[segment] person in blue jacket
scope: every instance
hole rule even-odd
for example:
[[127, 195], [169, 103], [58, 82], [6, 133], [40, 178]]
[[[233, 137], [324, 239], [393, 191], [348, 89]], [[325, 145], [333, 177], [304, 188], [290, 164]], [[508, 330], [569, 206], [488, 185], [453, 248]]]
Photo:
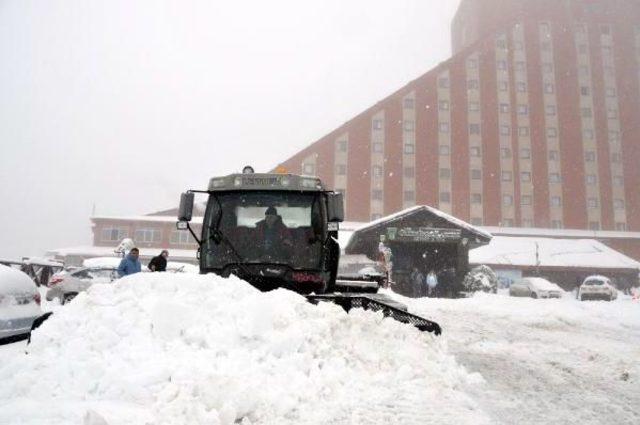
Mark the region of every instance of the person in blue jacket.
[[137, 273], [141, 271], [141, 264], [139, 260], [139, 249], [134, 247], [130, 251], [122, 260], [117, 270], [119, 277], [121, 277]]

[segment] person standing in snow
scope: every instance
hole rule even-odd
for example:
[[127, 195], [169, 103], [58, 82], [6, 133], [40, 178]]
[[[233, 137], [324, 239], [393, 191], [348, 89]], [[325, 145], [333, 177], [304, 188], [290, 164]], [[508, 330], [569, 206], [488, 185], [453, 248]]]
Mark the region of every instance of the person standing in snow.
[[420, 297], [424, 296], [423, 291], [423, 286], [424, 276], [422, 272], [418, 268], [414, 267], [410, 279], [412, 287], [412, 292], [414, 297]]
[[436, 273], [432, 269], [428, 274], [426, 278], [427, 288], [428, 286], [428, 296], [431, 297], [435, 295], [435, 290], [438, 284], [438, 281]]
[[139, 260], [139, 249], [135, 247], [130, 250], [130, 251], [122, 260], [117, 270], [118, 276], [122, 277], [140, 272], [141, 272], [141, 264]]
[[152, 258], [148, 265], [149, 270], [153, 272], [166, 272], [167, 261], [169, 254], [167, 250], [162, 250], [159, 255]]

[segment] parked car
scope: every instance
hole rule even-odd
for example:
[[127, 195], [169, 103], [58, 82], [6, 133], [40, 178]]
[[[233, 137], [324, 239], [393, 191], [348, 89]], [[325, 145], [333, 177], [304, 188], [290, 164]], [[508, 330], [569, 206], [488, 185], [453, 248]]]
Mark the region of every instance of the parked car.
[[535, 277], [527, 277], [516, 281], [510, 285], [509, 292], [509, 296], [515, 296], [537, 298], [561, 298], [563, 291], [559, 286], [543, 278]]
[[577, 296], [580, 301], [598, 299], [611, 301], [617, 298], [617, 290], [612, 284], [610, 279], [604, 276], [593, 275], [595, 276], [587, 276], [579, 288]]
[[88, 268], [82, 268], [72, 271], [61, 272], [55, 275], [50, 279], [49, 284], [50, 289], [46, 292], [46, 298], [49, 302], [57, 298], [62, 305], [70, 301], [80, 292], [86, 291], [90, 286], [96, 283], [105, 284], [111, 283], [118, 278], [116, 267], [90, 267]]
[[16, 269], [2, 265], [0, 265], [0, 343], [27, 338], [34, 320], [39, 317], [42, 313], [40, 305], [40, 297], [35, 284], [28, 275]]

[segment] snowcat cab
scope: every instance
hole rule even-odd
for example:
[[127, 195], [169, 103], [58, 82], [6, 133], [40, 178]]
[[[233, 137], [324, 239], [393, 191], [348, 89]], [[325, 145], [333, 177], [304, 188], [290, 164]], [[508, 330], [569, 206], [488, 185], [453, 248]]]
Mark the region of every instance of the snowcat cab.
[[[177, 228], [189, 230], [198, 243], [200, 272], [217, 274], [225, 277], [233, 274], [263, 291], [279, 288], [286, 288], [307, 296], [309, 302], [332, 301], [349, 311], [352, 307], [379, 310], [399, 321], [413, 324], [422, 330], [440, 333], [440, 327], [435, 323], [406, 312], [406, 307], [381, 294], [377, 294], [378, 283], [374, 281], [339, 280], [337, 274], [340, 250], [337, 240], [339, 223], [343, 220], [343, 203], [342, 194], [327, 190], [318, 177], [274, 173], [268, 174], [255, 173], [251, 167], [245, 167], [242, 173], [212, 178], [206, 191], [191, 190], [181, 195]], [[195, 192], [208, 195], [200, 237], [195, 233], [189, 224], [192, 218]]]

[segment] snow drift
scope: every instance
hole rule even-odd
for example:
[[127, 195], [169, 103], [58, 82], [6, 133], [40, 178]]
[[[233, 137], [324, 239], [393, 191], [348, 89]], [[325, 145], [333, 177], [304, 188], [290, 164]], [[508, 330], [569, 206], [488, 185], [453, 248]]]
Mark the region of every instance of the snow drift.
[[480, 375], [467, 373], [447, 351], [446, 340], [382, 317], [379, 313], [355, 310], [348, 315], [334, 304], [310, 305], [302, 296], [283, 290], [262, 294], [240, 279], [194, 275], [140, 274], [125, 278], [112, 285], [95, 285], [60, 310], [35, 333], [27, 354], [10, 357], [0, 368], [0, 423], [45, 424], [212, 424], [427, 423], [489, 423], [486, 417], [465, 390], [483, 384]]

